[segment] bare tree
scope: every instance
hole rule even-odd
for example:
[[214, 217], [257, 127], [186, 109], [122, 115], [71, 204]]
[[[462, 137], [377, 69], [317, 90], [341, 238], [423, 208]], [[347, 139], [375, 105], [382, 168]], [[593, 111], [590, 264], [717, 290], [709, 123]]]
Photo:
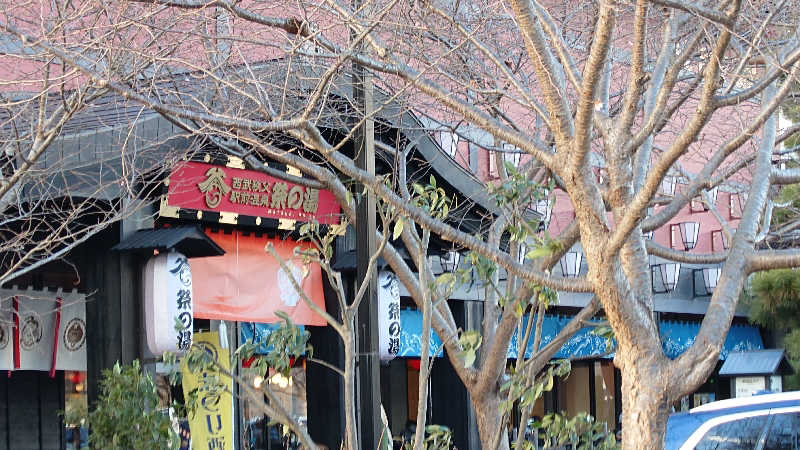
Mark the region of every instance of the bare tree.
[[[505, 419], [498, 406], [509, 397], [500, 388], [510, 339], [519, 322], [518, 310], [542, 310], [541, 289], [592, 293], [595, 297], [558, 338], [523, 363], [529, 381], [541, 371], [567, 335], [602, 308], [618, 340], [614, 363], [623, 372], [623, 448], [662, 448], [668, 405], [698, 387], [714, 369], [746, 276], [757, 270], [800, 266], [800, 253], [756, 249], [769, 223], [763, 220], [775, 187], [800, 180], [799, 170], [774, 168], [770, 162], [777, 145], [797, 129], [778, 130], [776, 113], [800, 71], [800, 46], [794, 0], [772, 2], [641, 0], [635, 2], [443, 1], [366, 1], [355, 5], [331, 0], [272, 3], [219, 0], [150, 0], [70, 3], [65, 13], [35, 1], [20, 8], [3, 6], [0, 31], [27, 52], [42, 53], [81, 77], [75, 82], [106, 89], [163, 115], [189, 132], [243, 157], [267, 157], [296, 167], [335, 194], [349, 222], [357, 226], [350, 182], [366, 188], [397, 213], [403, 244], [417, 262], [425, 252], [419, 229], [469, 250], [488, 276], [502, 268], [511, 275], [505, 291], [491, 288], [486, 300], [480, 357], [467, 367], [457, 356], [465, 350], [446, 302], [436, 302], [430, 319], [473, 403], [484, 448], [508, 448], [507, 439], [496, 439]], [[409, 199], [408, 157], [422, 129], [433, 125], [485, 149], [500, 164], [506, 151], [522, 153], [518, 170], [495, 164], [501, 178], [491, 196], [502, 211], [481, 235], [462, 232], [456, 223]], [[724, 262], [722, 275], [693, 346], [674, 361], [665, 357], [652, 311], [649, 254], [685, 263]], [[747, 190], [747, 202], [729, 250], [711, 255], [669, 250], [641, 236], [668, 223], [690, 200], [724, 184]], [[527, 213], [550, 181], [570, 198], [576, 220], [552, 240], [537, 241], [537, 226]], [[382, 153], [397, 169], [390, 180], [358, 169], [349, 142], [356, 127], [374, 120]], [[425, 265], [409, 267], [390, 243], [383, 248], [383, 256], [423, 310], [431, 289], [416, 274], [433, 279]], [[588, 276], [568, 279], [552, 275], [548, 269], [577, 241], [587, 254]], [[366, 109], [353, 99], [352, 65], [366, 69], [376, 88], [375, 103]], [[670, 197], [658, 193], [664, 177], [676, 173], [688, 178], [688, 188]], [[549, 248], [519, 264], [518, 242]], [[63, 34], [47, 34], [54, 16], [64, 21]], [[608, 173], [600, 183], [592, 169], [599, 164]], [[402, 118], [411, 110], [420, 119], [411, 124]], [[512, 246], [497, 245], [510, 234]], [[381, 132], [400, 127], [399, 136]]]
[[[135, 78], [139, 68], [129, 54], [93, 53], [92, 45], [109, 37], [100, 30], [81, 35], [79, 44], [70, 36], [74, 22], [87, 18], [86, 4], [76, 9], [55, 4], [43, 15], [36, 14], [39, 2], [17, 4], [2, 4], [2, 13], [9, 23], [24, 28], [41, 26], [38, 39], [60, 43], [83, 55], [79, 63], [81, 69], [72, 67], [44, 48], [28, 45], [19, 34], [3, 32], [0, 38], [0, 49], [3, 66], [0, 72], [0, 235], [0, 284], [5, 284], [45, 264], [62, 259], [72, 249], [105, 228], [139, 210], [150, 200], [141, 193], [149, 188], [148, 180], [169, 169], [171, 160], [186, 153], [170, 152], [159, 134], [146, 131], [157, 114], [139, 104], [130, 102], [85, 75], [82, 69], [105, 70], [120, 65], [131, 69], [125, 79]], [[167, 136], [176, 140], [181, 137], [173, 132]]]

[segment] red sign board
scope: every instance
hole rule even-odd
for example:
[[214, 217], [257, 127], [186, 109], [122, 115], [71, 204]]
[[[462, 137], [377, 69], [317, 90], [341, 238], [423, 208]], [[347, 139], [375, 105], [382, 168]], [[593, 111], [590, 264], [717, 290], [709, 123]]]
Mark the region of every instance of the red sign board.
[[257, 217], [294, 220], [308, 222], [313, 219], [322, 224], [339, 224], [340, 207], [330, 191], [311, 188], [280, 179], [260, 172], [220, 166], [197, 162], [185, 162], [173, 170], [169, 178], [167, 198], [167, 206], [169, 207], [228, 213]]

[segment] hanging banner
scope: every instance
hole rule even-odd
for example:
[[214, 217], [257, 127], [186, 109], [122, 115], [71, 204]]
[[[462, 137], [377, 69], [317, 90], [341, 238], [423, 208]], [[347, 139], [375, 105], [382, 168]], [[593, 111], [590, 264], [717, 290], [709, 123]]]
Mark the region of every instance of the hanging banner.
[[186, 256], [177, 252], [167, 252], [150, 258], [145, 266], [144, 279], [145, 323], [147, 344], [153, 355], [160, 355], [165, 352], [184, 352], [190, 349], [192, 343], [193, 323], [192, 288], [192, 273]]
[[381, 361], [388, 361], [396, 357], [400, 349], [400, 336], [401, 332], [400, 309], [400, 298], [398, 281], [395, 274], [389, 271], [380, 271], [378, 277], [378, 310], [379, 332], [379, 352]]
[[[86, 371], [86, 343], [85, 296], [77, 292], [43, 291], [16, 289], [0, 289], [0, 370], [29, 370], [48, 371], [54, 374], [54, 370], [63, 370]], [[18, 367], [14, 363], [14, 353], [18, 357]]]
[[278, 261], [264, 249], [269, 242], [289, 268], [293, 278], [300, 286], [307, 297], [324, 311], [324, 299], [321, 268], [316, 263], [304, 264], [302, 257], [295, 255], [295, 247], [308, 248], [308, 244], [293, 241], [242, 235], [237, 231], [231, 234], [219, 233], [206, 233], [227, 252], [223, 256], [194, 258], [189, 261], [193, 277], [194, 317], [207, 319], [271, 323], [282, 320], [274, 312], [283, 310], [295, 324], [323, 326], [327, 325], [326, 321], [309, 307], [294, 287], [287, 273], [281, 267]]
[[[233, 449], [233, 400], [230, 392], [233, 388], [229, 378], [221, 375], [219, 380], [228, 383], [228, 392], [222, 391], [211, 391], [201, 389], [198, 394], [199, 401], [197, 409], [189, 417], [189, 425], [192, 441], [192, 450], [207, 450], [212, 449], [226, 450]], [[202, 348], [226, 370], [230, 370], [229, 350], [221, 347], [218, 332], [203, 332], [194, 334], [194, 343]], [[186, 399], [194, 389], [202, 388], [200, 381], [211, 373], [194, 373], [189, 370], [184, 360], [181, 365], [183, 391]]]
[[[168, 183], [168, 192], [160, 210], [162, 215], [170, 216], [170, 209], [209, 211], [229, 215], [240, 215], [262, 219], [288, 220], [306, 222], [315, 221], [322, 224], [338, 224], [340, 219], [340, 206], [330, 191], [311, 188], [256, 171], [189, 161], [180, 164], [170, 175]], [[255, 224], [260, 225], [263, 220], [257, 220]]]
[[14, 341], [13, 337], [14, 329], [14, 317], [13, 300], [12, 296], [4, 294], [0, 300], [0, 370], [13, 370], [14, 364]]

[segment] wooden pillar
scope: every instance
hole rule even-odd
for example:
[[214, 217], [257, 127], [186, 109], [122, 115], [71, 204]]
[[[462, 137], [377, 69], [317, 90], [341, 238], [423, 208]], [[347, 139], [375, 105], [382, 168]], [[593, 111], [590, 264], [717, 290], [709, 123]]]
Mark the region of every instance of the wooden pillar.
[[139, 313], [141, 302], [139, 291], [139, 263], [134, 256], [110, 251], [111, 247], [121, 240], [121, 226], [115, 224], [91, 238], [83, 245], [71, 253], [74, 258], [81, 278], [80, 289], [87, 294], [86, 312], [87, 332], [87, 392], [90, 406], [96, 402], [99, 394], [99, 383], [103, 369], [112, 367], [118, 361], [122, 364], [127, 364], [140, 356], [140, 326]]
[[[369, 279], [369, 285], [359, 307], [356, 321], [358, 358], [357, 369], [359, 436], [361, 448], [376, 449], [378, 445], [381, 433], [380, 410], [380, 378], [378, 349], [378, 335], [377, 278], [374, 273]], [[357, 166], [370, 174], [375, 174], [374, 122], [369, 118], [372, 112], [373, 96], [373, 87], [370, 77], [362, 67], [358, 66], [354, 69], [353, 86], [355, 102], [367, 118], [354, 134], [354, 145]], [[370, 257], [377, 249], [374, 231], [377, 227], [376, 222], [376, 204], [374, 194], [368, 193], [358, 201], [356, 230], [357, 234], [356, 249], [356, 287], [366, 278]]]

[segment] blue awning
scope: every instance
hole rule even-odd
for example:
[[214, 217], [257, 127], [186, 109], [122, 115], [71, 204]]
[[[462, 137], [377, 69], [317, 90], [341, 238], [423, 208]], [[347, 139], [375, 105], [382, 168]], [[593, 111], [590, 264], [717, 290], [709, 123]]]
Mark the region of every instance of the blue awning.
[[[402, 357], [420, 357], [421, 353], [422, 323], [422, 314], [420, 310], [402, 309], [400, 314], [401, 324], [400, 349], [397, 356]], [[429, 342], [429, 354], [433, 356], [442, 356], [442, 343], [440, 339], [433, 330], [431, 330]]]
[[[260, 344], [256, 349], [256, 354], [265, 354], [270, 350], [266, 344], [267, 339], [270, 334], [281, 326], [281, 323], [264, 323], [242, 322], [240, 324], [240, 331], [241, 343], [250, 340], [255, 344]], [[298, 327], [302, 330], [304, 330], [304, 326], [300, 325]]]
[[[608, 353], [607, 339], [601, 336], [592, 334], [594, 327], [584, 327], [573, 335], [553, 357], [557, 359], [568, 358], [605, 357], [612, 357], [613, 353]], [[570, 316], [554, 315], [545, 315], [543, 322], [540, 349], [550, 343], [572, 318]], [[516, 359], [518, 355], [517, 351], [518, 343], [517, 333], [515, 332], [512, 338], [508, 353], [508, 358]], [[533, 344], [533, 330], [524, 356], [531, 357]], [[523, 333], [527, 325], [529, 316], [524, 316], [523, 321]], [[612, 341], [611, 352], [615, 348]]]
[[[571, 337], [554, 356], [554, 358], [611, 358], [615, 354], [607, 352], [607, 340], [603, 337], [592, 333], [593, 327], [584, 327]], [[674, 359], [691, 346], [700, 328], [700, 322], [661, 321], [660, 328], [662, 343], [666, 356]], [[421, 341], [422, 316], [420, 311], [407, 309], [401, 311], [402, 332], [399, 356], [412, 357], [420, 357]], [[751, 325], [732, 325], [722, 349], [720, 359], [724, 360], [729, 352], [763, 349], [763, 343], [758, 328]], [[541, 347], [552, 341], [563, 327], [571, 320], [571, 316], [553, 315], [545, 315], [542, 328]], [[441, 341], [433, 331], [431, 337], [431, 353], [438, 352], [436, 356], [441, 356]], [[517, 359], [517, 335], [515, 331], [508, 352], [508, 358]], [[526, 351], [526, 357], [532, 354], [532, 336]], [[523, 324], [527, 325], [528, 315], [523, 320]]]
[[[676, 358], [692, 345], [700, 328], [700, 322], [692, 322], [662, 321], [660, 325], [660, 331], [662, 338], [662, 343], [666, 356], [672, 359]], [[756, 326], [748, 325], [738, 325], [734, 324], [730, 328], [720, 355], [720, 360], [725, 360], [729, 352], [736, 352], [752, 350], [759, 350], [764, 348], [760, 332]]]

